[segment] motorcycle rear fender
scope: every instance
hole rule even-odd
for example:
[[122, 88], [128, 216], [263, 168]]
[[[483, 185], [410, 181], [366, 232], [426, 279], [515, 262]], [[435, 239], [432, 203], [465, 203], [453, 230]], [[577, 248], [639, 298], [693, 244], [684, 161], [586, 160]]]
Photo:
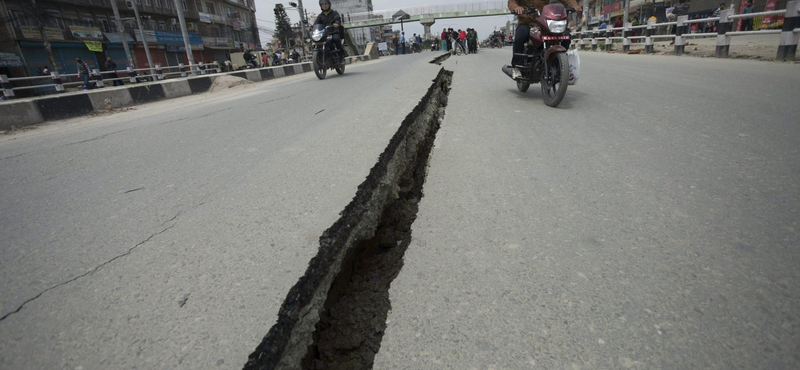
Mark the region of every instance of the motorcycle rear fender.
[[545, 60], [549, 60], [554, 53], [559, 52], [567, 52], [566, 48], [561, 45], [552, 45], [554, 46], [550, 46], [546, 52], [545, 56]]

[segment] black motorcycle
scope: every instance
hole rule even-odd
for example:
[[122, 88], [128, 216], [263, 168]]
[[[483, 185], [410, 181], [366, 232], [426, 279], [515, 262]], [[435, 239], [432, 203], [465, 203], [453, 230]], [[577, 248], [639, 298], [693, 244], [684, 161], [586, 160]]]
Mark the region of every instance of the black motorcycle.
[[344, 74], [346, 62], [344, 51], [336, 48], [332, 42], [334, 32], [338, 32], [333, 27], [320, 24], [315, 24], [311, 33], [311, 39], [313, 46], [312, 59], [314, 71], [316, 75], [320, 80], [325, 79], [328, 69], [335, 69], [339, 75]]

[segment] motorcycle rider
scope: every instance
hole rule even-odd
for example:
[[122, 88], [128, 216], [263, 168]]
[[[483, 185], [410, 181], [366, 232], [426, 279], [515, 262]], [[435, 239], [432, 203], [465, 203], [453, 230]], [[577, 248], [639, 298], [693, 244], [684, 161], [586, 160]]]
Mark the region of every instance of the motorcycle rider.
[[332, 35], [332, 42], [338, 50], [343, 51], [341, 32], [341, 17], [338, 12], [331, 9], [331, 0], [320, 0], [319, 2], [322, 12], [317, 17], [314, 24], [321, 24], [327, 26], [333, 26], [335, 30]]
[[[516, 55], [525, 53], [525, 45], [529, 39], [530, 27], [535, 24], [535, 16], [532, 14], [521, 14], [528, 8], [534, 7], [541, 12], [544, 6], [550, 3], [546, 0], [508, 0], [508, 9], [517, 14], [518, 24], [514, 37], [512, 56], [512, 65], [522, 65], [524, 57]], [[567, 7], [573, 8], [579, 14], [582, 10], [575, 0], [557, 0]], [[522, 73], [518, 68], [514, 68], [512, 78], [517, 79], [522, 77]]]

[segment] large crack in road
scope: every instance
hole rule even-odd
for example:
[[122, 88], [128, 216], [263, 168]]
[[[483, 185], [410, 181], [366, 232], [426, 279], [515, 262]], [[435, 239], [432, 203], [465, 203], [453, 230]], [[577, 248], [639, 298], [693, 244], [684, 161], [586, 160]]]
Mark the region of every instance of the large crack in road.
[[318, 254], [311, 260], [305, 273], [289, 292], [279, 311], [278, 320], [247, 360], [244, 370], [289, 369], [371, 369], [382, 339], [390, 306], [388, 288], [402, 268], [404, 254], [411, 240], [411, 228], [422, 197], [428, 159], [447, 104], [452, 72], [441, 69], [426, 94], [410, 114], [406, 117], [364, 182], [358, 188], [356, 195], [335, 223], [321, 235]]

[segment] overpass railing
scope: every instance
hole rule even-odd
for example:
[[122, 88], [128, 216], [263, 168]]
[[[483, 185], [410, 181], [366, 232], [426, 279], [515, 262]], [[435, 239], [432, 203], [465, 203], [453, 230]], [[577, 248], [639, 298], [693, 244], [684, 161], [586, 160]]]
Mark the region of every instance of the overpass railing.
[[[157, 65], [153, 68], [144, 68], [134, 69], [130, 67], [124, 70], [118, 70], [100, 71], [94, 68], [90, 75], [89, 82], [91, 86], [85, 88], [104, 88], [108, 82], [113, 85], [118, 81], [127, 81], [133, 83], [163, 80], [169, 77], [187, 77], [194, 74], [201, 75], [211, 73], [217, 73], [222, 72], [218, 64], [209, 64], [199, 63], [188, 66], [181, 63], [177, 66], [163, 66]], [[33, 90], [45, 94], [66, 92], [67, 87], [83, 86], [84, 82], [78, 73], [68, 74], [62, 74], [54, 70], [50, 75], [28, 77], [10, 78], [6, 75], [0, 75], [0, 89], [6, 99], [14, 99], [18, 97], [17, 92], [28, 90]], [[65, 82], [64, 79], [73, 77], [81, 81]], [[29, 86], [14, 86], [26, 82]], [[117, 77], [107, 78], [103, 75], [113, 75]], [[125, 74], [127, 77], [119, 77], [119, 73]], [[143, 74], [139, 72], [148, 72], [153, 74]]]
[[[800, 0], [787, 2], [786, 9], [736, 15], [733, 9], [722, 10], [719, 17], [698, 19], [689, 19], [686, 15], [677, 17], [677, 21], [657, 23], [651, 20], [645, 25], [633, 26], [629, 23], [621, 27], [598, 30], [584, 30], [577, 32], [580, 48], [585, 49], [590, 42], [592, 51], [598, 49], [598, 40], [603, 40], [605, 50], [611, 50], [614, 40], [622, 40], [623, 51], [628, 52], [632, 40], [645, 39], [645, 53], [654, 53], [654, 40], [659, 38], [674, 39], [674, 55], [681, 55], [685, 52], [685, 38], [693, 38], [716, 37], [715, 57], [728, 57], [730, 46], [731, 36], [781, 34], [776, 59], [781, 61], [794, 60], [800, 35]], [[784, 21], [782, 29], [749, 31], [733, 31], [733, 21], [737, 19], [744, 19], [760, 17], [767, 15], [784, 15]], [[688, 25], [695, 23], [705, 23], [708, 22], [717, 22], [717, 32], [695, 33], [684, 33]], [[674, 26], [674, 34], [658, 34], [659, 28]], [[640, 36], [632, 33], [639, 29], [645, 30], [645, 34]], [[619, 37], [615, 31], [622, 31]]]
[[468, 16], [477, 12], [496, 11], [501, 11], [508, 12], [508, 4], [507, 0], [491, 0], [487, 1], [482, 1], [459, 3], [433, 5], [415, 6], [400, 8], [386, 9], [375, 11], [352, 13], [343, 15], [345, 26], [362, 26], [374, 23], [389, 23], [394, 22], [393, 16], [402, 10], [415, 20], [441, 17], [445, 15], [461, 15]]

